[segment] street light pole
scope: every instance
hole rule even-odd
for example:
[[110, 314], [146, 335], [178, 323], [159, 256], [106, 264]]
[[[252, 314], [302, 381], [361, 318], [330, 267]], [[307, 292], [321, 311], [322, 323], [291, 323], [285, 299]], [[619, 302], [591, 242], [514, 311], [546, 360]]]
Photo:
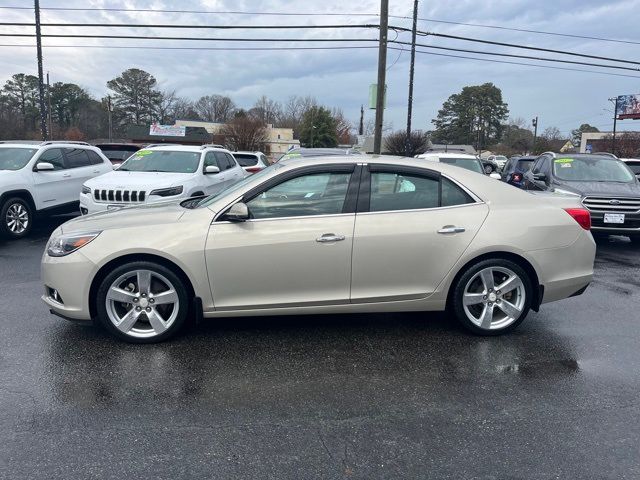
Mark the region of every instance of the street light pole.
[[109, 143], [113, 142], [112, 141], [112, 106], [111, 97], [109, 94], [107, 97], [108, 117], [108, 127]]
[[47, 124], [46, 119], [47, 115], [45, 103], [45, 94], [43, 72], [42, 45], [41, 35], [40, 14], [40, 9], [39, 0], [34, 0], [36, 39], [38, 71], [40, 119], [41, 134], [43, 141], [48, 140]]
[[378, 62], [378, 78], [377, 83], [376, 106], [375, 132], [374, 137], [374, 154], [380, 154], [382, 143], [382, 132], [384, 116], [384, 107], [386, 76], [387, 45], [388, 37], [388, 14], [389, 0], [381, 0], [380, 21], [379, 55]]
[[538, 117], [537, 115], [532, 121], [532, 123], [534, 127], [534, 136], [532, 149], [532, 153], [536, 154], [535, 153], [535, 149], [537, 137]]
[[412, 31], [411, 57], [410, 62], [409, 90], [408, 99], [407, 122], [407, 130], [405, 144], [405, 156], [410, 157], [412, 152], [411, 135], [412, 113], [413, 96], [414, 84], [415, 64], [416, 43], [418, 11], [419, 0], [414, 0], [413, 22]]
[[612, 152], [615, 156], [616, 146], [616, 142], [617, 120], [618, 102], [618, 98], [617, 96], [614, 98], [610, 98], [609, 101], [614, 102], [615, 102], [614, 111], [614, 117], [612, 140]]

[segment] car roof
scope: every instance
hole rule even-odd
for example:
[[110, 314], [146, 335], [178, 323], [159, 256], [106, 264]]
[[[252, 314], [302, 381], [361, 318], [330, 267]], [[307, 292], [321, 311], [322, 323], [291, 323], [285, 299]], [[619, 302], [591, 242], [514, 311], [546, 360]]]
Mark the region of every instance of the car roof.
[[0, 147], [25, 148], [38, 148], [51, 146], [62, 147], [79, 147], [93, 149], [98, 148], [85, 142], [75, 141], [33, 141], [29, 140], [25, 141], [21, 140], [7, 140], [5, 141], [0, 141]]
[[429, 157], [444, 158], [452, 158], [473, 159], [477, 159], [477, 156], [465, 153], [459, 153], [453, 152], [455, 153], [443, 152], [428, 152], [418, 156], [417, 158], [425, 159]]
[[191, 145], [167, 144], [169, 145], [159, 145], [151, 147], [145, 147], [144, 150], [163, 151], [172, 151], [193, 152], [197, 152], [199, 153], [207, 151], [219, 151], [228, 152], [228, 150], [223, 148], [204, 145], [203, 146]]

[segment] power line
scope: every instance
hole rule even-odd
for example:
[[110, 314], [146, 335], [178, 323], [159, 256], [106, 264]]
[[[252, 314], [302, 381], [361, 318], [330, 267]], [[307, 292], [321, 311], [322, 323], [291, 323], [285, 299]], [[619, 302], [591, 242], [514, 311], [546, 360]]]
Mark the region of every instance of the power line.
[[[364, 29], [379, 28], [379, 25], [375, 24], [354, 25], [350, 24], [324, 25], [194, 25], [190, 24], [186, 25], [164, 24], [124, 24], [102, 23], [40, 23], [44, 27], [84, 27], [93, 28], [97, 27], [114, 28], [150, 28], [173, 29], [219, 29], [223, 30], [240, 29], [252, 29], [256, 30], [273, 29], [290, 29], [303, 30], [326, 29]], [[34, 27], [36, 23], [26, 22], [0, 22], [0, 26]]]
[[[604, 75], [631, 78], [640, 78], [640, 76], [614, 73], [608, 72], [603, 72], [595, 70], [578, 69], [566, 67], [561, 67], [546, 65], [534, 64], [522, 62], [515, 62], [503, 60], [498, 60], [466, 56], [429, 52], [422, 50], [416, 50], [417, 53], [425, 54], [435, 56], [454, 58], [474, 60], [493, 63], [509, 64], [558, 70], [570, 71], [586, 73], [592, 73]], [[404, 49], [400, 47], [389, 47], [389, 49], [398, 50], [409, 51], [408, 49]]]
[[[379, 26], [371, 24], [359, 25], [317, 25], [311, 26], [289, 25], [214, 25], [203, 26], [160, 24], [116, 24], [94, 23], [90, 24], [72, 23], [46, 23], [42, 26], [53, 27], [75, 27], [138, 28], [202, 29], [294, 29], [346, 29], [379, 28]], [[421, 36], [431, 36], [515, 48], [553, 53], [584, 58], [603, 60], [611, 62], [626, 63], [640, 65], [638, 61], [628, 60], [532, 46], [487, 40], [432, 32], [418, 31]], [[175, 40], [194, 41], [198, 40], [245, 41], [245, 39], [218, 39], [195, 37], [171, 37], [122, 35], [44, 34], [42, 37], [63, 38], [141, 39], [164, 40]], [[517, 58], [525, 58], [535, 60], [560, 62], [558, 60], [554, 60], [509, 54], [487, 53], [483, 52], [451, 49], [457, 51], [489, 55], [510, 56]], [[1, 22], [0, 26], [33, 26], [33, 23]], [[306, 41], [339, 41], [343, 39], [293, 39], [297, 42]], [[397, 32], [409, 32], [412, 30], [402, 27], [389, 27]], [[30, 34], [0, 34], [0, 36], [11, 36], [28, 37]], [[447, 49], [444, 47], [421, 45], [428, 48], [436, 48]], [[273, 39], [273, 41], [287, 41], [283, 39]], [[570, 62], [566, 63], [586, 64], [582, 62]], [[360, 41], [355, 39], [346, 39], [346, 41]], [[270, 41], [265, 39], [255, 41]], [[368, 39], [363, 41], [376, 41]]]
[[[105, 39], [124, 39], [147, 40], [167, 40], [190, 41], [212, 41], [235, 42], [330, 42], [338, 43], [343, 42], [376, 42], [379, 40], [371, 39], [328, 38], [308, 38], [304, 39], [296, 38], [241, 38], [219, 37], [175, 37], [157, 36], [135, 35], [106, 35], [84, 34], [42, 34], [42, 38], [82, 38]], [[0, 33], [0, 37], [35, 37], [35, 34]]]
[[[362, 49], [377, 49], [377, 46], [362, 46], [355, 45], [351, 46], [334, 46], [312, 47], [196, 47], [144, 46], [143, 48], [149, 50], [191, 50], [196, 51], [200, 50], [211, 51], [275, 51], [318, 50], [339, 50]], [[43, 48], [66, 48], [113, 49], [135, 49], [139, 50], [141, 46], [109, 45], [43, 45]], [[37, 46], [33, 44], [0, 44], [0, 47], [8, 47], [13, 48], [17, 47], [34, 48]]]
[[[467, 53], [496, 56], [501, 57], [517, 58], [542, 61], [589, 66], [596, 67], [616, 69], [632, 71], [640, 71], [640, 68], [627, 67], [615, 65], [599, 64], [561, 59], [557, 59], [545, 57], [539, 57], [533, 56], [482, 51], [438, 46], [423, 44], [415, 44], [420, 47], [426, 48]], [[391, 43], [406, 45], [411, 45], [411, 42], [393, 41]]]
[[[516, 48], [562, 54], [565, 55], [582, 57], [615, 62], [628, 63], [640, 65], [640, 62], [615, 58], [592, 55], [573, 52], [539, 47], [535, 47], [524, 45], [493, 41], [445, 34], [420, 31], [419, 34], [423, 36], [434, 36], [438, 37], [472, 42]], [[405, 31], [409, 31], [409, 29], [402, 29]]]
[[[41, 7], [40, 10], [93, 12], [97, 11], [129, 13], [170, 13], [193, 14], [218, 14], [241, 15], [283, 16], [302, 17], [362, 17], [375, 18], [379, 17], [379, 13], [361, 13], [357, 12], [333, 13], [269, 12], [245, 11], [223, 11], [201, 10], [167, 9], [132, 8], [66, 7]], [[492, 29], [561, 37], [591, 40], [625, 44], [640, 45], [640, 41], [635, 41], [602, 37], [554, 32], [549, 31], [501, 26], [476, 23], [452, 21], [430, 18], [419, 18], [418, 20], [425, 22], [481, 28]], [[11, 10], [33, 10], [33, 7], [5, 6], [0, 6], [0, 9]], [[396, 15], [389, 15], [390, 18], [408, 20], [412, 17]]]

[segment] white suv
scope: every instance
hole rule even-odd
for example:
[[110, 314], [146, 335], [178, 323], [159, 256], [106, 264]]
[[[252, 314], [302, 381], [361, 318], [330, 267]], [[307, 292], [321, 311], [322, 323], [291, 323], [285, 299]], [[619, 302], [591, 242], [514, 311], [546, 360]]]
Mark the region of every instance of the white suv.
[[232, 153], [234, 157], [243, 168], [247, 172], [251, 174], [256, 173], [262, 170], [270, 165], [270, 164], [266, 156], [261, 152], [236, 151]]
[[0, 235], [9, 238], [20, 238], [26, 236], [32, 228], [35, 215], [67, 213], [78, 209], [78, 195], [85, 181], [112, 170], [111, 162], [103, 155], [99, 149], [83, 142], [30, 142], [2, 141], [0, 145]]
[[80, 210], [83, 215], [122, 207], [215, 194], [248, 175], [227, 149], [208, 146], [196, 146], [166, 145], [142, 149], [135, 153], [117, 169], [85, 183], [80, 194]]

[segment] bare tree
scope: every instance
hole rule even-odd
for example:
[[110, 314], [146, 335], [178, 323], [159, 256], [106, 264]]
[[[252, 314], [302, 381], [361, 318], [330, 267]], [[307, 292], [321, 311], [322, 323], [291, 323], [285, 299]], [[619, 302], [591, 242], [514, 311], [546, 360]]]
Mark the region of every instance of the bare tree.
[[197, 112], [192, 101], [186, 98], [182, 97], [176, 97], [173, 103], [172, 107], [171, 116], [175, 119], [183, 119], [200, 120], [201, 118]]
[[[369, 136], [373, 135], [375, 130], [375, 119], [368, 119], [364, 124], [364, 135]], [[382, 131], [383, 133], [390, 132], [393, 128], [393, 123], [389, 121], [390, 122], [384, 121]]]
[[175, 90], [170, 92], [168, 91], [161, 91], [158, 100], [156, 107], [156, 112], [158, 121], [163, 124], [173, 123], [177, 119], [172, 115], [174, 103], [176, 102], [176, 95]]
[[331, 113], [336, 122], [336, 132], [339, 144], [351, 144], [355, 143], [352, 133], [353, 131], [353, 126], [351, 122], [345, 118], [343, 111], [339, 108], [332, 108]]
[[249, 114], [266, 124], [277, 124], [282, 116], [282, 108], [279, 102], [270, 99], [263, 95], [256, 102], [253, 107], [249, 112]]
[[228, 147], [237, 150], [257, 151], [263, 149], [265, 143], [268, 139], [266, 126], [264, 122], [257, 118], [249, 116], [239, 116], [227, 123], [222, 129], [221, 133], [225, 138], [225, 142]]
[[199, 117], [206, 121], [221, 123], [225, 123], [233, 117], [236, 110], [236, 105], [229, 97], [220, 95], [202, 96], [195, 104], [194, 107]]

